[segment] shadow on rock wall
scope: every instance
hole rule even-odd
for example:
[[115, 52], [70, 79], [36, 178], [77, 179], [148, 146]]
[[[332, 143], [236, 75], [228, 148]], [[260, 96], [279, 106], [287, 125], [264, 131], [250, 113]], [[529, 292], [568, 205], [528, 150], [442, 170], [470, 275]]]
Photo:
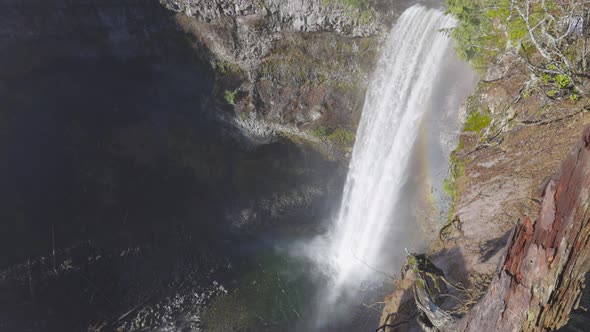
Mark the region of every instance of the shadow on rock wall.
[[[216, 75], [207, 61], [207, 51], [195, 48], [189, 37], [176, 31], [175, 18], [155, 1], [125, 1], [73, 3], [69, 1], [0, 1], [0, 218], [3, 222], [0, 234], [0, 330], [85, 330], [90, 322], [132, 328], [129, 322], [142, 308], [160, 303], [163, 298], [175, 303], [161, 312], [146, 312], [135, 324], [157, 325], [166, 321], [176, 324], [196, 324], [190, 316], [174, 322], [186, 307], [197, 307], [222, 290], [215, 280], [224, 280], [233, 252], [240, 249], [234, 237], [235, 216], [228, 212], [247, 206], [257, 215], [257, 226], [264, 227], [267, 219], [279, 228], [284, 213], [291, 222], [311, 205], [316, 213], [306, 214], [306, 219], [321, 218], [321, 210], [335, 200], [325, 188], [340, 185], [333, 172], [335, 166], [318, 155], [281, 140], [263, 147], [244, 144], [238, 131], [218, 120], [216, 113], [219, 103], [212, 94]], [[190, 294], [180, 300], [176, 297], [179, 292]], [[289, 202], [294, 187], [299, 194]], [[284, 195], [273, 201], [271, 194]]]

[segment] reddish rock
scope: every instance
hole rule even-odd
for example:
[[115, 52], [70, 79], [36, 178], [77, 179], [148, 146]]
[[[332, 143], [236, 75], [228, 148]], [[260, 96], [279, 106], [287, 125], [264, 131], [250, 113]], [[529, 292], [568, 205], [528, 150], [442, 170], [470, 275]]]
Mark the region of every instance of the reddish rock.
[[527, 217], [522, 218], [522, 223], [516, 226], [508, 243], [505, 256], [484, 298], [464, 317], [447, 326], [439, 327], [442, 331], [544, 331], [556, 330], [567, 323], [571, 310], [577, 307], [584, 284], [584, 278], [590, 267], [590, 214], [588, 210], [590, 203], [590, 127], [586, 127], [581, 140], [563, 163], [558, 176], [550, 180], [546, 187], [540, 213], [534, 223]]

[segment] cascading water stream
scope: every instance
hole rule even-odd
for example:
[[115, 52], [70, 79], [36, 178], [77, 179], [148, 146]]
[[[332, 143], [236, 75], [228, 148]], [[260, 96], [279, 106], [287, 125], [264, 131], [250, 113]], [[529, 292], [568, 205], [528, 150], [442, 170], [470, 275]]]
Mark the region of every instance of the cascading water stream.
[[[434, 106], [435, 83], [444, 71], [444, 59], [453, 52], [451, 40], [439, 30], [454, 26], [455, 21], [438, 10], [417, 5], [410, 8], [402, 14], [385, 43], [384, 50], [368, 90], [350, 164], [341, 206], [330, 243], [330, 256], [336, 270], [335, 289], [341, 288], [364, 279], [368, 271], [366, 267], [375, 264], [385, 241], [396, 241], [390, 235], [390, 227], [396, 223], [394, 208], [402, 196], [402, 188], [414, 145], [425, 113]], [[400, 239], [405, 234], [397, 234]]]

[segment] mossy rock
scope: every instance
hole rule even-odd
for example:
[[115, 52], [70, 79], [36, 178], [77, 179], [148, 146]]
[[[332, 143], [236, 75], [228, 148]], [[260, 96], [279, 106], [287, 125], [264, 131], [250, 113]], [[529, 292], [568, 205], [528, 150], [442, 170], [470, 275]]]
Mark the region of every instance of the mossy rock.
[[355, 133], [347, 129], [341, 127], [336, 129], [326, 137], [331, 142], [337, 147], [342, 150], [352, 150], [355, 140]]
[[482, 113], [478, 111], [472, 111], [469, 115], [464, 126], [463, 132], [474, 132], [479, 133], [485, 128], [489, 126], [491, 122], [491, 118], [489, 115]]

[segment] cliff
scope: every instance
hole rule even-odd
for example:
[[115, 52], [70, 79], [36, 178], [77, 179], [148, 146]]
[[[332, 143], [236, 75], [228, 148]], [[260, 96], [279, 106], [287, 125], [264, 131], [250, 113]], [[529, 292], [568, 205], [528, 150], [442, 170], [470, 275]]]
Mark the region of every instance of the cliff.
[[1, 232], [0, 329], [62, 331], [94, 328], [131, 330], [157, 327], [202, 328], [201, 314], [212, 298], [227, 291], [220, 283], [228, 280], [244, 257], [236, 257], [254, 233], [302, 234], [318, 228], [339, 200], [345, 171], [342, 162], [354, 138], [355, 121], [360, 115], [365, 87], [379, 44], [377, 13], [359, 24], [361, 9], [322, 10], [326, 23], [295, 23], [320, 5], [317, 1], [301, 7], [285, 1], [260, 8], [261, 1], [236, 7], [230, 2], [192, 2], [189, 14], [180, 1], [176, 12], [167, 9], [173, 2], [130, 0], [122, 1], [0, 0], [0, 180], [2, 184], [0, 216], [7, 231]]
[[[457, 262], [447, 262], [449, 252], [435, 253], [431, 258], [444, 268], [439, 269], [410, 256], [407, 267], [395, 293], [386, 300], [387, 305], [381, 324], [383, 331], [406, 330], [412, 316], [418, 315], [421, 329], [427, 331], [554, 331], [566, 325], [572, 311], [578, 309], [585, 286], [585, 276], [590, 269], [588, 240], [590, 236], [588, 211], [590, 176], [590, 127], [586, 127], [581, 139], [567, 155], [557, 174], [547, 179], [539, 188], [542, 199], [538, 215], [534, 221], [527, 215], [523, 215], [513, 230], [507, 234], [505, 248], [501, 243], [496, 250], [501, 254], [496, 270], [489, 272], [491, 277], [477, 279], [477, 272], [462, 265], [460, 272], [448, 268]], [[479, 257], [480, 261], [491, 259], [491, 255], [483, 251], [474, 251], [470, 258]], [[469, 280], [457, 281], [468, 274]], [[457, 285], [468, 285], [469, 290]], [[442, 296], [452, 297], [450, 302]], [[445, 276], [454, 281], [449, 283]], [[476, 284], [482, 280], [485, 284]], [[418, 310], [413, 305], [415, 300]], [[451, 260], [458, 256], [451, 256]]]
[[[544, 196], [538, 217], [533, 221], [527, 216], [523, 216], [520, 222], [510, 234], [504, 257], [488, 288], [486, 295], [461, 320], [448, 316], [443, 320], [435, 320], [441, 314], [431, 307], [418, 305], [431, 326], [441, 331], [512, 331], [516, 330], [535, 331], [555, 330], [565, 325], [569, 318], [568, 313], [577, 308], [584, 288], [585, 276], [590, 268], [588, 240], [590, 236], [588, 209], [588, 190], [590, 183], [590, 126], [583, 133], [582, 139], [569, 154], [562, 165], [558, 174], [548, 182], [543, 190]], [[422, 289], [417, 287], [414, 291], [418, 304], [423, 303], [431, 297]]]
[[282, 135], [296, 142], [309, 142], [313, 147], [334, 158], [345, 159], [352, 146], [355, 131], [363, 104], [366, 87], [374, 65], [382, 37], [405, 5], [379, 1], [370, 6], [362, 2], [349, 4], [338, 0], [268, 1], [162, 1], [163, 6], [176, 12], [176, 22], [182, 30], [193, 36], [195, 43], [204, 46], [208, 51], [208, 58], [218, 75], [215, 95], [219, 96], [222, 117], [238, 127], [255, 142], [269, 142]]
[[[572, 307], [569, 302], [578, 296], [579, 288], [561, 289], [569, 295], [559, 298], [548, 294], [561, 286], [556, 263], [549, 268], [539, 266], [539, 270], [527, 270], [524, 245], [526, 236], [537, 234], [540, 221], [533, 223], [534, 217], [553, 219], [542, 209], [554, 196], [546, 194], [549, 182], [557, 185], [555, 174], [566, 174], [573, 170], [572, 161], [579, 152], [580, 156], [586, 153], [579, 142], [573, 154], [570, 147], [576, 144], [583, 129], [590, 121], [587, 102], [583, 100], [551, 99], [542, 89], [528, 88], [523, 83], [529, 78], [514, 67], [492, 80], [482, 80], [465, 105], [465, 125], [457, 148], [451, 156], [451, 170], [445, 188], [453, 201], [447, 224], [440, 228], [439, 240], [434, 243], [428, 259], [437, 266], [451, 284], [441, 297], [434, 296], [437, 305], [446, 312], [452, 313], [453, 320], [463, 316], [463, 323], [469, 321], [471, 325], [449, 325], [449, 331], [479, 327], [484, 331], [498, 324], [498, 331], [518, 329], [531, 330], [552, 330], [564, 324]], [[503, 272], [513, 278], [512, 288], [522, 284], [520, 278], [530, 278], [526, 287], [535, 304], [522, 300], [519, 309], [512, 309], [529, 318], [522, 321], [522, 316], [509, 318], [509, 312], [497, 308], [496, 314], [503, 313], [509, 326], [501, 326], [502, 318], [495, 319], [491, 312], [478, 317], [479, 322], [471, 321], [468, 317], [483, 314], [482, 309], [498, 299], [481, 301], [490, 301], [475, 307], [478, 314], [468, 311], [489, 292], [497, 295], [505, 285], [500, 285], [497, 280]], [[419, 330], [414, 318], [417, 313], [412, 289], [416, 278], [415, 273], [407, 272], [399, 282], [399, 287], [386, 301], [382, 324], [400, 326], [396, 329], [387, 327], [391, 331]], [[572, 204], [568, 213], [585, 207], [583, 190], [568, 198]], [[556, 229], [574, 227], [570, 222], [582, 222], [584, 218], [548, 222]], [[524, 262], [514, 263], [514, 256], [506, 244], [521, 241], [517, 246]], [[585, 186], [584, 170], [576, 169], [580, 177], [569, 184], [571, 190], [578, 190], [577, 185]], [[554, 325], [549, 326], [541, 316], [555, 310], [562, 312], [563, 316], [553, 317]], [[583, 281], [587, 267], [571, 274], [565, 273], [561, 277]], [[587, 255], [581, 247], [571, 250], [573, 257], [579, 252], [582, 258]], [[503, 298], [498, 302], [509, 301], [516, 306], [516, 298]], [[516, 236], [513, 231], [520, 219], [526, 226], [517, 226]], [[549, 234], [535, 236], [536, 241]], [[448, 317], [443, 317], [442, 321], [449, 322]], [[534, 309], [548, 304], [544, 309]], [[563, 241], [572, 244], [573, 239]], [[563, 268], [568, 264], [564, 258]], [[584, 258], [578, 263], [584, 265]]]

